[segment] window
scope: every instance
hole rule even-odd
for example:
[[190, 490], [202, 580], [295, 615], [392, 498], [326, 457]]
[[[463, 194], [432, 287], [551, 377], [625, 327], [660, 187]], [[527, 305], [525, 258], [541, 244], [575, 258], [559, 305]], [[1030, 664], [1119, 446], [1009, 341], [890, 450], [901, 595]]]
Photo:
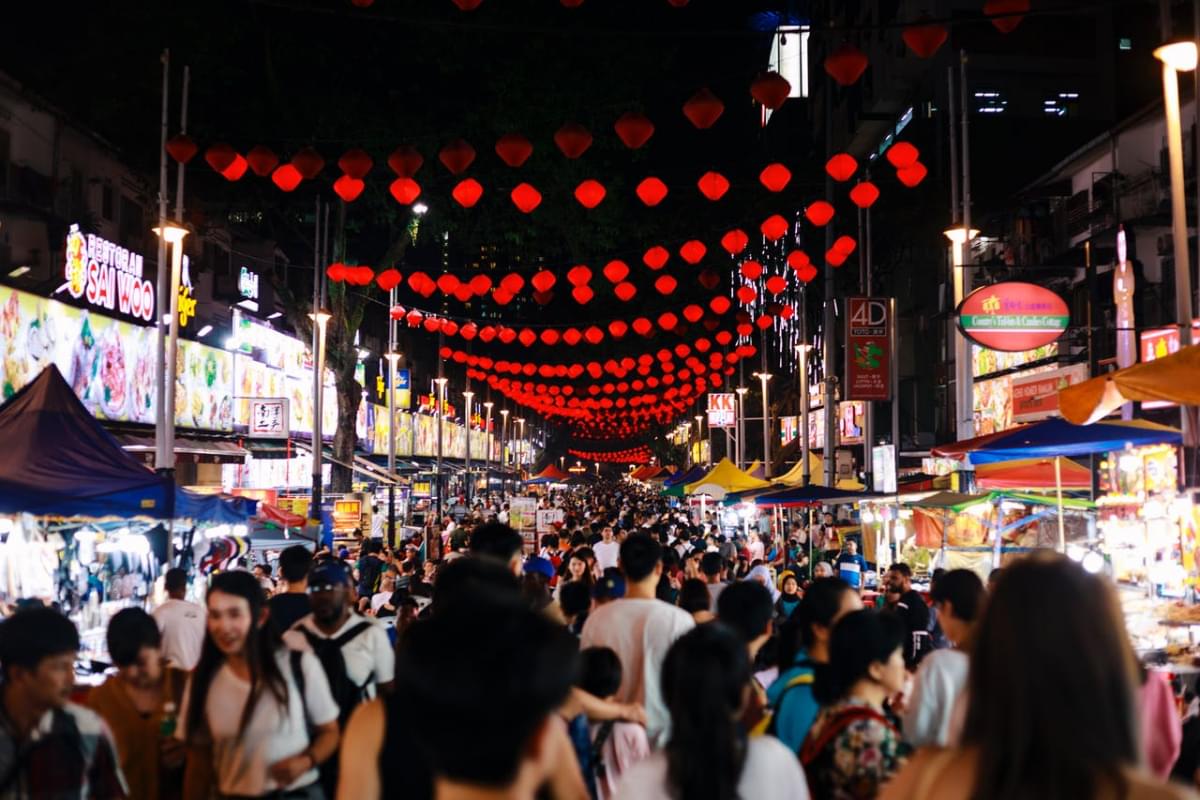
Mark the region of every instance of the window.
[[1047, 115], [1062, 117], [1075, 114], [1079, 97], [1079, 92], [1067, 92], [1058, 92], [1055, 96], [1043, 101], [1043, 113]]
[[105, 220], [110, 222], [114, 220], [114, 193], [111, 184], [103, 183], [101, 189], [101, 215]]
[[1005, 112], [1007, 108], [1008, 102], [999, 91], [983, 90], [974, 92], [975, 107], [977, 112], [983, 114], [1000, 114]]

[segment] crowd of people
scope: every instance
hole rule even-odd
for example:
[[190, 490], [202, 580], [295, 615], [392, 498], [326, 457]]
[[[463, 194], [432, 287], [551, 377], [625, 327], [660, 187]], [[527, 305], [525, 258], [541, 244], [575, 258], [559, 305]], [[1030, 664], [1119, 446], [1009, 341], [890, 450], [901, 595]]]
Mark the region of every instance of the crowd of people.
[[375, 798], [625, 800], [867, 800], [1191, 798], [1200, 754], [1181, 746], [1180, 718], [1164, 678], [1138, 667], [1111, 585], [1058, 554], [1031, 554], [985, 581], [963, 568], [935, 574], [926, 598], [905, 563], [892, 564], [875, 594], [864, 586], [870, 566], [850, 541], [838, 542], [829, 527], [732, 537], [628, 482], [603, 484], [546, 499], [564, 510], [562, 527], [530, 548], [497, 499], [442, 527], [446, 537], [393, 549], [368, 537], [355, 553], [286, 548], [276, 563], [211, 575], [197, 604], [188, 600], [189, 575], [172, 569], [163, 578], [168, 599], [151, 613], [130, 607], [112, 616], [106, 638], [114, 673], [80, 699], [72, 670], [80, 643], [75, 625], [51, 607], [22, 609], [0, 623], [0, 798]]

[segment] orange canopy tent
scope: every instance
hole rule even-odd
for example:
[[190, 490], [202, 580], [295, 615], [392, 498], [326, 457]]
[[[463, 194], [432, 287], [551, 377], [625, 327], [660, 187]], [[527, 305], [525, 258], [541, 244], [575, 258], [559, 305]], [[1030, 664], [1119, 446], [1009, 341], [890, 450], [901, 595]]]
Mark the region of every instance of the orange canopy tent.
[[1032, 458], [978, 465], [975, 470], [976, 482], [980, 488], [989, 490], [1010, 489], [1056, 489], [1060, 487], [1065, 490], [1080, 489], [1090, 489], [1092, 484], [1091, 471], [1085, 466], [1073, 460], [1061, 459], [1061, 483], [1056, 483], [1056, 467], [1054, 458]]
[[1091, 424], [1111, 414], [1127, 401], [1162, 401], [1194, 406], [1200, 405], [1200, 346], [1190, 346], [1170, 355], [1093, 378], [1059, 391], [1060, 410], [1064, 418], [1076, 424]]

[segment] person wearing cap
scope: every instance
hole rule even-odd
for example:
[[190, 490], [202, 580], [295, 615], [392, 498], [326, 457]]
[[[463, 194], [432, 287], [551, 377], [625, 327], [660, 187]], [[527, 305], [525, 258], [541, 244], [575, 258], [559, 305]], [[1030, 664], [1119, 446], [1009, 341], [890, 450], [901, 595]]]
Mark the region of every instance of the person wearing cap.
[[626, 588], [624, 577], [617, 575], [607, 575], [598, 580], [592, 590], [592, 594], [596, 607], [598, 607], [625, 596]]

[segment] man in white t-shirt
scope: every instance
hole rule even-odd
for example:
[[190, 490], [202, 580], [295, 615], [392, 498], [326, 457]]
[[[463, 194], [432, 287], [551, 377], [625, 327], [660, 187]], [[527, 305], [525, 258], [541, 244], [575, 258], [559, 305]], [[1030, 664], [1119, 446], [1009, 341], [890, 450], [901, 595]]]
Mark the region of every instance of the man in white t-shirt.
[[581, 647], [608, 647], [616, 652], [622, 663], [622, 682], [616, 697], [617, 702], [642, 704], [646, 711], [647, 733], [653, 746], [660, 746], [666, 740], [670, 725], [669, 714], [662, 696], [661, 683], [662, 664], [669, 649], [676, 639], [695, 626], [692, 615], [656, 598], [656, 589], [663, 569], [661, 546], [647, 534], [638, 533], [629, 536], [620, 547], [620, 567], [626, 577], [626, 597], [605, 604], [591, 613], [581, 632]]
[[184, 600], [187, 589], [187, 572], [178, 568], [171, 568], [164, 575], [164, 586], [169, 598], [152, 613], [162, 635], [162, 650], [164, 658], [173, 666], [186, 671], [192, 671], [198, 662], [206, 631], [206, 613], [202, 606]]
[[596, 557], [597, 568], [601, 573], [608, 568], [617, 567], [620, 553], [620, 545], [614, 539], [612, 526], [605, 526], [601, 532], [602, 540], [593, 546], [593, 551]]

